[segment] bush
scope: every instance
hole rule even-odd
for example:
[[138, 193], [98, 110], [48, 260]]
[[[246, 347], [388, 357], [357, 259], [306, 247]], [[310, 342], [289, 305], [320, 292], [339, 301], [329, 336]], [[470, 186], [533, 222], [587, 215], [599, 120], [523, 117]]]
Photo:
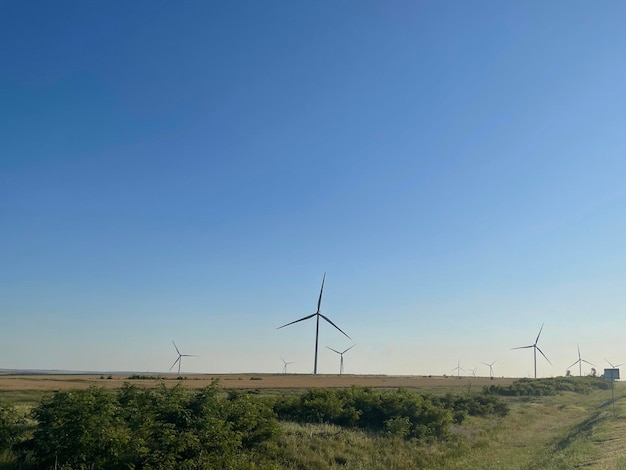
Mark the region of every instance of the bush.
[[24, 424], [24, 418], [18, 414], [14, 406], [0, 402], [0, 453], [10, 449], [13, 444], [19, 441], [21, 437], [21, 431]]
[[279, 427], [275, 415], [269, 405], [246, 394], [232, 394], [225, 398], [214, 380], [211, 386], [194, 392], [185, 389], [179, 384], [169, 390], [162, 384], [155, 389], [143, 389], [126, 383], [117, 393], [94, 387], [84, 391], [58, 392], [41, 402], [32, 412], [38, 423], [28, 444], [29, 454], [22, 457], [25, 461], [31, 457], [40, 468], [62, 467], [75, 468], [232, 468], [245, 461], [251, 453], [261, 453], [277, 438]]
[[590, 376], [586, 377], [573, 377], [562, 377], [538, 379], [529, 379], [525, 378], [516, 381], [510, 385], [506, 386], [492, 385], [483, 387], [486, 394], [509, 396], [543, 396], [556, 395], [563, 392], [571, 392], [585, 394], [589, 393], [595, 389], [608, 390], [609, 384], [603, 379]]
[[472, 397], [455, 397], [451, 395], [444, 398], [416, 394], [402, 389], [384, 392], [375, 392], [368, 388], [353, 387], [349, 389], [312, 389], [298, 397], [284, 397], [277, 400], [274, 409], [280, 419], [311, 423], [326, 423], [365, 429], [398, 437], [408, 437], [420, 439], [441, 438], [448, 437], [449, 425], [453, 422], [461, 422], [466, 414], [483, 416], [490, 414], [505, 415], [508, 411], [506, 404], [500, 399], [488, 396]]

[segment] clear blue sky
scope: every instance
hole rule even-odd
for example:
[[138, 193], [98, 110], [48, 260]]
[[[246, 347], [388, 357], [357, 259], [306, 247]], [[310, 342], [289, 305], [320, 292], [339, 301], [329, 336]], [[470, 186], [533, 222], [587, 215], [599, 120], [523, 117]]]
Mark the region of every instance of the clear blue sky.
[[[0, 206], [0, 368], [166, 371], [176, 357], [171, 339], [186, 353], [201, 355], [182, 362], [187, 372], [279, 372], [285, 357], [292, 372], [311, 373], [313, 366], [314, 320], [277, 330], [278, 326], [314, 312], [322, 276], [327, 273], [322, 310], [358, 344], [345, 357], [346, 373], [451, 374], [456, 364], [488, 376], [486, 363], [497, 359], [496, 375], [532, 375], [532, 351], [509, 348], [532, 344], [542, 323], [546, 323], [539, 345], [554, 364], [538, 361], [539, 376], [561, 375], [577, 357], [576, 347], [601, 370], [609, 361], [626, 363], [626, 248], [626, 27], [626, 7], [622, 1], [448, 2], [421, 1], [191, 2], [0, 2]], [[340, 358], [324, 346], [342, 350], [353, 344], [327, 324], [321, 324], [319, 373], [337, 373]]]

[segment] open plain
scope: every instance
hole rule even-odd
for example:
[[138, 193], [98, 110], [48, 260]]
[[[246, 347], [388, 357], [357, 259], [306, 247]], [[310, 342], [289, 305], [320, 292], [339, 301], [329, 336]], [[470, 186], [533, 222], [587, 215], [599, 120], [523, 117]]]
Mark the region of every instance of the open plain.
[[[371, 468], [490, 469], [501, 468], [525, 470], [532, 469], [552, 470], [569, 468], [608, 469], [626, 468], [623, 450], [626, 443], [626, 392], [621, 383], [615, 383], [615, 411], [611, 404], [611, 391], [604, 389], [582, 393], [566, 392], [555, 395], [504, 397], [509, 409], [507, 416], [471, 416], [450, 426], [451, 439], [446, 440], [417, 442], [330, 424], [312, 424], [281, 421], [281, 434], [277, 442], [281, 450], [277, 468]], [[169, 390], [179, 383], [186, 388], [198, 389], [210, 385], [216, 378], [223, 389], [241, 389], [277, 398], [311, 389], [365, 387], [382, 390], [402, 388], [442, 396], [449, 392], [454, 396], [479, 396], [485, 385], [509, 386], [519, 379], [505, 378], [438, 376], [260, 374], [189, 374], [179, 377], [173, 374], [143, 375], [129, 373], [79, 374], [64, 373], [0, 374], [0, 402], [12, 403], [25, 417], [42, 398], [57, 391], [67, 391], [99, 387], [116, 390], [128, 382], [148, 389], [164, 383]], [[0, 459], [0, 470], [22, 468], [13, 454], [5, 453]], [[586, 379], [571, 379], [572, 383]], [[539, 383], [532, 380], [525, 383]]]
[[162, 382], [172, 386], [181, 381], [187, 388], [201, 388], [209, 385], [214, 379], [218, 379], [220, 386], [226, 389], [296, 389], [319, 388], [339, 388], [355, 386], [377, 388], [413, 388], [426, 390], [448, 388], [474, 388], [492, 384], [509, 386], [515, 379], [507, 378], [470, 377], [442, 376], [398, 376], [376, 375], [318, 375], [296, 374], [190, 374], [180, 377], [169, 374], [155, 376], [151, 375], [109, 374], [52, 374], [0, 375], [0, 391], [50, 391], [80, 389], [96, 386], [112, 389], [119, 388], [125, 381], [145, 386], [154, 386]]

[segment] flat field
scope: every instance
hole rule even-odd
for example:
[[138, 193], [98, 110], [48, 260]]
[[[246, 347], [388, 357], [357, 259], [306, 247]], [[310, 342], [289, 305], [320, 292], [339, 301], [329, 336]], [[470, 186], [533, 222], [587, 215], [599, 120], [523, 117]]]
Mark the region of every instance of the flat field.
[[[461, 425], [452, 425], [452, 440], [417, 444], [415, 441], [391, 438], [354, 429], [345, 429], [334, 425], [285, 422], [281, 424], [283, 432], [279, 439], [280, 468], [293, 469], [310, 468], [314, 469], [339, 468], [350, 469], [427, 468], [433, 470], [495, 469], [528, 470], [542, 469], [549, 470], [582, 468], [594, 470], [617, 470], [626, 468], [626, 389], [623, 383], [615, 383], [615, 403], [611, 401], [612, 393], [608, 390], [594, 390], [586, 394], [567, 392], [552, 396], [527, 397], [504, 397], [510, 408], [508, 416], [486, 418], [469, 416]], [[0, 399], [14, 404], [20, 412], [27, 413], [42, 397], [59, 390], [83, 389], [93, 386], [115, 389], [128, 382], [144, 387], [152, 387], [164, 382], [169, 389], [180, 382], [185, 388], [202, 388], [218, 378], [222, 388], [258, 390], [263, 394], [287, 394], [310, 388], [345, 388], [355, 386], [383, 389], [405, 388], [436, 394], [479, 394], [484, 385], [509, 385], [518, 379], [509, 378], [420, 376], [260, 374], [187, 374], [181, 377], [171, 374], [157, 376], [121, 374], [34, 374], [30, 375], [0, 375]], [[0, 469], [22, 468], [9, 454], [0, 457]]]
[[[0, 392], [19, 391], [36, 391], [40, 392], [86, 388], [96, 386], [112, 389], [118, 388], [125, 382], [146, 386], [154, 386], [163, 381], [172, 386], [181, 381], [188, 388], [201, 388], [210, 384], [212, 380], [218, 379], [222, 388], [229, 389], [277, 389], [338, 388], [356, 386], [376, 388], [411, 388], [433, 391], [439, 389], [477, 389], [489, 384], [510, 385], [516, 379], [510, 378], [496, 378], [492, 380], [487, 377], [399, 376], [373, 375], [341, 375], [259, 374], [190, 374], [182, 376], [180, 381], [176, 375], [167, 374], [156, 376], [134, 376], [125, 374], [97, 375], [67, 374], [63, 375], [49, 374], [34, 374], [32, 375], [0, 375]], [[137, 379], [130, 377], [142, 377]]]

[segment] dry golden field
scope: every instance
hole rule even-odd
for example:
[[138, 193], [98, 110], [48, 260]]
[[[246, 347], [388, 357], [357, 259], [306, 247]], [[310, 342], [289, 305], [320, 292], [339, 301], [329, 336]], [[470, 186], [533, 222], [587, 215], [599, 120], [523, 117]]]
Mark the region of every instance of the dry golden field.
[[219, 379], [221, 387], [228, 389], [295, 389], [318, 388], [337, 388], [354, 386], [362, 386], [376, 388], [395, 388], [402, 387], [423, 389], [480, 387], [491, 384], [507, 385], [513, 382], [514, 378], [495, 378], [491, 380], [486, 377], [470, 377], [414, 376], [356, 375], [328, 375], [270, 374], [189, 374], [184, 376], [185, 380], [178, 381], [175, 375], [162, 375], [162, 380], [150, 378], [130, 380], [130, 375], [118, 374], [110, 376], [73, 374], [69, 375], [41, 374], [31, 375], [0, 375], [0, 391], [51, 391], [87, 388], [91, 386], [97, 386], [113, 389], [119, 388], [125, 381], [144, 386], [153, 386], [162, 381], [172, 386], [181, 381], [187, 388], [200, 388], [209, 385], [213, 379]]

